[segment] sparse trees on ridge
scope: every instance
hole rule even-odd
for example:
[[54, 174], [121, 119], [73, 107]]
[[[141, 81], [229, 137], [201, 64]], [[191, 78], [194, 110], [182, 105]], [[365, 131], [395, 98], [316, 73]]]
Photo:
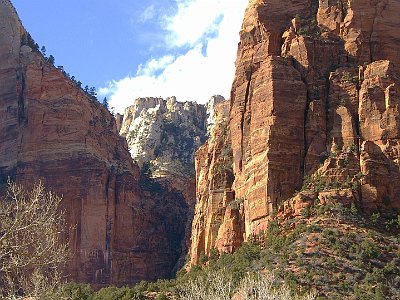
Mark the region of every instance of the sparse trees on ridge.
[[[21, 45], [26, 45], [30, 47], [33, 51], [43, 56], [44, 60], [53, 66], [55, 66], [55, 57], [52, 55], [47, 56], [46, 54], [47, 50], [45, 46], [40, 47], [33, 39], [29, 33], [27, 33], [22, 35], [21, 40]], [[97, 92], [95, 87], [90, 87], [87, 85], [82, 89], [82, 82], [77, 80], [76, 80], [75, 76], [71, 76], [70, 74], [65, 71], [63, 66], [56, 66], [62, 72], [65, 77], [72, 81], [75, 86], [85, 92], [85, 93], [91, 100], [95, 101], [100, 102], [97, 98]]]
[[40, 52], [44, 55], [42, 56], [46, 56], [46, 47], [44, 46], [42, 46], [40, 51], [42, 51]]
[[52, 65], [54, 65], [55, 61], [55, 59], [53, 55], [51, 55], [47, 58], [47, 62], [51, 64]]
[[108, 110], [109, 110], [109, 106], [107, 97], [106, 96], [103, 100], [102, 105]]

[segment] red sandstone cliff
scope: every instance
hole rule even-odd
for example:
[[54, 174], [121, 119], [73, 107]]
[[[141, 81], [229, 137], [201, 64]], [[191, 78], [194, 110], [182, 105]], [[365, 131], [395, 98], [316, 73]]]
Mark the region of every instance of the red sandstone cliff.
[[[233, 245], [266, 228], [270, 215], [285, 201], [293, 197], [296, 190], [313, 189], [321, 192], [340, 190], [342, 202], [353, 203], [367, 212], [379, 212], [383, 215], [394, 215], [400, 210], [400, 191], [397, 183], [400, 175], [399, 152], [399, 97], [400, 37], [399, 24], [400, 1], [394, 0], [361, 1], [295, 0], [251, 0], [245, 13], [236, 63], [236, 74], [231, 94], [229, 129], [231, 138], [234, 182], [230, 188], [240, 206], [234, 227], [230, 218], [221, 218], [228, 210], [228, 201], [219, 200], [215, 209], [209, 209], [214, 194], [204, 198], [201, 190], [214, 184], [218, 177], [209, 173], [206, 177], [203, 170], [214, 170], [217, 161], [224, 155], [217, 151], [218, 146], [203, 148], [197, 153], [198, 195], [192, 237], [192, 263], [196, 263], [200, 252], [208, 253], [215, 247], [223, 251], [231, 251], [234, 247], [226, 248], [226, 244]], [[234, 237], [229, 243], [221, 244], [219, 240], [228, 240]], [[229, 138], [215, 136], [214, 140], [223, 140]], [[211, 225], [208, 220], [219, 220]]]
[[197, 200], [192, 227], [191, 249], [190, 253], [191, 263], [195, 264], [202, 253], [209, 254], [210, 249], [215, 247], [227, 252], [231, 252], [237, 248], [243, 240], [243, 233], [241, 229], [243, 226], [243, 220], [242, 216], [243, 210], [242, 204], [235, 200], [232, 188], [233, 178], [231, 141], [229, 131], [229, 102], [226, 101], [215, 106], [215, 125], [211, 130], [209, 140], [196, 152], [196, 176], [197, 180], [196, 195]]
[[119, 137], [114, 117], [98, 103], [90, 99], [57, 69], [45, 61], [43, 57], [26, 45], [27, 34], [9, 0], [0, 0], [0, 185], [9, 177], [26, 186], [40, 179], [45, 183], [46, 187], [63, 196], [63, 204], [70, 227], [69, 237], [73, 257], [66, 270], [73, 280], [97, 284], [121, 284], [170, 276], [181, 253], [180, 243], [184, 239], [187, 205], [179, 193], [160, 191], [156, 194], [142, 190], [139, 184], [139, 168], [132, 162], [125, 139]]

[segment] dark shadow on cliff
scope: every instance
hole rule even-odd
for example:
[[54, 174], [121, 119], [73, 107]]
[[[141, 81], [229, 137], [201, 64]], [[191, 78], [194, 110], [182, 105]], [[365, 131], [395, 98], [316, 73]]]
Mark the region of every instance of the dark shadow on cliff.
[[[168, 181], [162, 180], [152, 177], [152, 167], [150, 162], [146, 162], [141, 169], [139, 184], [145, 196], [156, 200], [156, 204], [159, 209], [154, 209], [154, 219], [158, 221], [154, 230], [164, 234], [166, 239], [166, 248], [168, 248], [172, 259], [168, 260], [169, 270], [169, 274], [162, 277], [170, 278], [174, 278], [177, 271], [182, 267], [185, 262], [185, 258], [188, 251], [188, 239], [190, 236], [191, 224], [193, 217], [193, 207], [187, 203], [181, 191], [169, 186]], [[160, 278], [153, 277], [155, 280]]]

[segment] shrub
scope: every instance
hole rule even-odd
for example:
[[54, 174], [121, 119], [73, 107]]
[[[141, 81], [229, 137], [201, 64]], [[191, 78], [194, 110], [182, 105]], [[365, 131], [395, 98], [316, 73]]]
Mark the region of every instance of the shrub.
[[354, 143], [352, 143], [349, 148], [349, 151], [354, 154], [358, 153], [357, 152], [357, 148], [358, 148], [356, 144]]
[[168, 300], [168, 298], [165, 294], [161, 294], [157, 296], [156, 299], [157, 300]]
[[95, 293], [92, 299], [93, 300], [130, 300], [137, 295], [134, 291], [126, 287], [120, 288], [119, 288], [112, 286], [113, 287], [108, 287], [100, 289], [99, 291]]
[[338, 106], [341, 107], [346, 107], [346, 99], [345, 98], [341, 98], [340, 97]]
[[223, 269], [216, 271], [212, 271], [202, 274], [191, 280], [182, 286], [179, 295], [179, 299], [204, 300], [229, 300], [231, 295], [233, 291], [232, 277]]
[[307, 28], [303, 27], [302, 27], [298, 29], [297, 34], [301, 36], [305, 36], [308, 35], [308, 31]]
[[352, 202], [351, 205], [350, 211], [353, 215], [357, 215], [359, 213], [357, 208], [354, 202]]
[[379, 220], [380, 216], [380, 215], [379, 213], [376, 213], [372, 214], [370, 219], [373, 225], [376, 225], [378, 220]]
[[52, 295], [52, 298], [57, 299], [80, 300], [91, 300], [94, 294], [89, 285], [87, 284], [68, 283], [63, 285]]
[[341, 78], [342, 82], [351, 82], [352, 80], [352, 76], [350, 72], [344, 71], [342, 74]]
[[239, 209], [241, 205], [244, 201], [246, 199], [242, 198], [239, 198], [235, 199], [229, 203], [229, 206], [233, 209]]
[[285, 285], [280, 286], [276, 284], [274, 275], [270, 273], [263, 274], [259, 273], [253, 274], [248, 274], [244, 277], [239, 286], [238, 292], [243, 300], [281, 300], [300, 299], [308, 300], [315, 299], [315, 293], [310, 293], [303, 297], [300, 297], [296, 295], [292, 296], [290, 289]]
[[209, 259], [212, 260], [217, 260], [219, 257], [219, 252], [216, 248], [212, 248], [210, 251]]
[[67, 283], [61, 286], [58, 291], [42, 299], [47, 299], [51, 300], [55, 299], [72, 300], [138, 300], [145, 299], [142, 293], [136, 290], [125, 287], [120, 288], [113, 286], [103, 288], [96, 292], [93, 291], [88, 284]]
[[363, 259], [370, 259], [377, 258], [380, 254], [380, 250], [379, 246], [375, 243], [366, 239], [364, 240], [363, 240], [359, 246], [358, 253], [359, 257], [360, 257]]
[[201, 264], [205, 264], [208, 260], [208, 256], [203, 252], [201, 252], [199, 258], [199, 263]]

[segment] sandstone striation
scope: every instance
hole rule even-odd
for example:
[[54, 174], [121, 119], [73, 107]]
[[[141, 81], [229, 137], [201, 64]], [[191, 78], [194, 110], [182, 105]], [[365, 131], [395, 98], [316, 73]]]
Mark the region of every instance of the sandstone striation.
[[47, 62], [42, 55], [32, 49], [28, 36], [9, 0], [0, 0], [0, 7], [0, 176], [0, 186], [10, 177], [22, 185], [31, 185], [34, 181], [42, 180], [47, 188], [63, 196], [63, 205], [70, 228], [68, 235], [73, 257], [65, 272], [75, 281], [96, 284], [123, 284], [171, 276], [182, 251], [180, 246], [184, 238], [187, 218], [187, 203], [179, 193], [172, 191], [159, 191], [156, 195], [140, 187], [141, 177], [138, 166], [131, 159], [125, 140], [118, 135], [116, 122], [112, 115], [97, 102], [91, 99], [59, 70]]
[[232, 151], [229, 130], [229, 102], [226, 101], [216, 105], [214, 109], [215, 119], [215, 124], [210, 132], [210, 139], [196, 152], [196, 176], [197, 180], [196, 195], [197, 200], [192, 227], [191, 251], [190, 252], [191, 263], [194, 265], [202, 254], [209, 255], [211, 250], [214, 246], [226, 252], [232, 252], [240, 245], [243, 240], [243, 232], [240, 231], [243, 226], [243, 219], [241, 215], [243, 206], [237, 201], [235, 202], [234, 192], [232, 190], [233, 177], [232, 162]]
[[[228, 243], [234, 245], [267, 228], [271, 216], [289, 199], [293, 204], [292, 214], [299, 214], [307, 197], [307, 190], [312, 191], [314, 198], [328, 192], [346, 205], [354, 204], [368, 213], [377, 212], [386, 216], [396, 215], [400, 209], [400, 194], [396, 183], [399, 178], [399, 79], [400, 22], [397, 15], [400, 11], [400, 2], [393, 0], [361, 1], [251, 0], [246, 10], [241, 31], [236, 67], [236, 73], [231, 92], [229, 124], [229, 132], [232, 143], [232, 154], [233, 182], [229, 189], [236, 202], [242, 203], [234, 220], [241, 220], [232, 225], [232, 214], [224, 221], [214, 222], [211, 235], [209, 220], [225, 214], [229, 201], [219, 201], [219, 213], [205, 209], [210, 201], [198, 191], [216, 181], [220, 177], [210, 174], [215, 162], [225, 157], [217, 151], [200, 149], [197, 155], [197, 204], [192, 241], [192, 263], [197, 263], [200, 252], [209, 253], [213, 247], [223, 251], [233, 251], [234, 247], [229, 248], [218, 242], [216, 233], [229, 227], [235, 240]], [[225, 140], [229, 137], [215, 137], [207, 142], [209, 147], [215, 139]], [[203, 211], [202, 221], [196, 221], [196, 215]], [[292, 199], [293, 195], [300, 190], [304, 191]], [[208, 167], [210, 173], [204, 173]]]

